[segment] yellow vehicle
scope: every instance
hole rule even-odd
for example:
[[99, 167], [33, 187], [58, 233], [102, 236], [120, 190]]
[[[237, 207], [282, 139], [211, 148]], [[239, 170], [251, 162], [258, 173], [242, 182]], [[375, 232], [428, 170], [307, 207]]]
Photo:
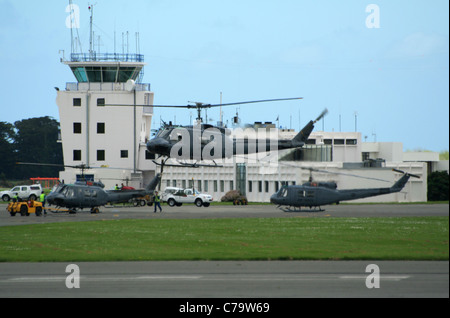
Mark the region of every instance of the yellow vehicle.
[[10, 213], [11, 217], [16, 215], [16, 213], [20, 213], [22, 217], [23, 216], [29, 216], [31, 212], [32, 213], [33, 213], [37, 216], [41, 216], [43, 211], [43, 207], [42, 203], [37, 201], [29, 200], [30, 201], [20, 202], [13, 202], [9, 203], [7, 209]]

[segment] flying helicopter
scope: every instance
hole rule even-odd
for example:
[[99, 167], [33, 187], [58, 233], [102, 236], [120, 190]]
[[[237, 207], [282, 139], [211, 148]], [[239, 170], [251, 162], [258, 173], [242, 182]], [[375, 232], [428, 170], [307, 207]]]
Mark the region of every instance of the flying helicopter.
[[[302, 185], [294, 185], [284, 186], [276, 193], [271, 196], [270, 200], [272, 204], [277, 204], [279, 208], [286, 212], [290, 212], [301, 211], [301, 207], [308, 207], [314, 211], [324, 211], [321, 206], [335, 203], [338, 204], [342, 201], [346, 201], [386, 194], [400, 192], [408, 181], [410, 177], [420, 178], [419, 176], [395, 169], [391, 169], [395, 172], [404, 174], [393, 186], [384, 188], [352, 189], [338, 190], [336, 182], [315, 182], [311, 179]], [[283, 206], [287, 206], [287, 209], [281, 208]]]
[[46, 196], [46, 200], [50, 205], [54, 205], [58, 208], [67, 208], [71, 214], [75, 214], [78, 210], [82, 210], [86, 208], [90, 208], [92, 213], [99, 213], [99, 207], [111, 203], [120, 203], [127, 202], [132, 199], [142, 197], [153, 194], [161, 179], [161, 175], [157, 174], [144, 189], [122, 190], [104, 190], [104, 184], [100, 181], [91, 181], [85, 179], [84, 171], [93, 168], [84, 164], [74, 166], [68, 165], [37, 163], [31, 163], [17, 162], [17, 164], [22, 165], [56, 166], [76, 168], [81, 170], [81, 180], [71, 184], [60, 183], [53, 189], [51, 193]]
[[[236, 155], [245, 155], [261, 151], [262, 152], [302, 147], [306, 142], [314, 128], [314, 124], [321, 119], [327, 114], [328, 110], [326, 109], [313, 121], [311, 120], [292, 140], [281, 140], [266, 138], [265, 140], [249, 139], [248, 138], [240, 139], [230, 138], [231, 132], [228, 128], [202, 123], [201, 111], [208, 108], [221, 107], [255, 103], [260, 103], [280, 101], [297, 100], [304, 99], [301, 97], [292, 98], [272, 99], [220, 104], [208, 104], [196, 102], [192, 105], [174, 106], [176, 105], [134, 105], [145, 107], [159, 107], [196, 109], [198, 114], [197, 119], [197, 124], [188, 126], [176, 126], [171, 123], [163, 125], [154, 138], [147, 143], [147, 151], [159, 158], [165, 157], [161, 163], [154, 162], [162, 167], [167, 166], [173, 166], [165, 163], [172, 158], [177, 160], [179, 164], [174, 166], [199, 167], [201, 166], [216, 167], [221, 167], [213, 160], [220, 159], [229, 158]], [[204, 160], [211, 160], [215, 163], [211, 165], [197, 163]], [[116, 104], [106, 106], [134, 106], [130, 105]], [[190, 160], [196, 162], [192, 163], [182, 162], [181, 160]]]

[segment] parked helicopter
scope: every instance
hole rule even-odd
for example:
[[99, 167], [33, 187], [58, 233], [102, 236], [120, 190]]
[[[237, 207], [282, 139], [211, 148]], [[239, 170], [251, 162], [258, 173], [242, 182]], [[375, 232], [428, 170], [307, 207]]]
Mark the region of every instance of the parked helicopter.
[[400, 192], [408, 181], [410, 177], [420, 178], [419, 176], [395, 169], [391, 169], [404, 175], [392, 186], [388, 188], [354, 189], [338, 190], [336, 182], [315, 182], [311, 180], [303, 185], [296, 185], [284, 186], [276, 193], [271, 196], [270, 200], [272, 204], [277, 204], [280, 209], [283, 205], [289, 208], [281, 210], [286, 212], [301, 211], [301, 207], [309, 207], [311, 210], [314, 206], [314, 211], [323, 211], [320, 206], [329, 205], [334, 203], [339, 204], [339, 202], [375, 196], [392, 193]]
[[80, 180], [72, 184], [59, 183], [56, 187], [50, 194], [46, 196], [46, 201], [51, 205], [56, 205], [57, 208], [67, 208], [71, 214], [76, 213], [78, 209], [90, 208], [92, 213], [99, 213], [99, 207], [111, 203], [120, 203], [127, 202], [132, 199], [142, 197], [153, 194], [161, 179], [161, 174], [157, 174], [149, 183], [145, 189], [127, 190], [104, 190], [104, 184], [100, 181], [90, 181], [85, 178], [84, 171], [94, 168], [84, 164], [74, 166], [69, 165], [38, 163], [31, 163], [17, 162], [17, 164], [22, 165], [52, 166], [65, 167], [69, 167], [82, 170]]
[[[304, 99], [300, 97], [293, 98], [273, 99], [220, 104], [207, 104], [196, 102], [195, 105], [178, 106], [172, 105], [134, 105], [145, 107], [160, 107], [196, 109], [198, 113], [197, 120], [197, 125], [183, 126], [177, 126], [170, 124], [165, 124], [158, 132], [155, 137], [147, 143], [147, 151], [151, 154], [166, 158], [160, 163], [153, 161], [162, 167], [167, 166], [173, 166], [165, 163], [171, 158], [177, 159], [179, 164], [174, 166], [199, 167], [202, 166], [215, 167], [219, 167], [213, 160], [218, 159], [230, 158], [235, 155], [244, 155], [254, 153], [258, 151], [265, 152], [269, 151], [302, 147], [306, 142], [309, 136], [314, 128], [314, 124], [321, 119], [327, 114], [328, 110], [326, 109], [319, 115], [315, 121], [311, 121], [291, 140], [264, 139], [266, 140], [236, 139], [229, 138], [231, 131], [223, 127], [206, 124], [202, 124], [201, 111], [208, 108], [256, 103], [280, 101], [297, 100]], [[197, 163], [203, 160], [211, 160], [215, 163], [212, 165]], [[179, 160], [193, 160], [195, 163], [182, 162]], [[116, 104], [106, 106], [134, 106], [128, 105]]]
[[68, 208], [70, 214], [76, 213], [78, 209], [90, 208], [92, 213], [99, 213], [99, 207], [107, 204], [108, 203], [115, 203], [126, 202], [134, 198], [142, 197], [153, 193], [160, 181], [161, 175], [157, 174], [144, 189], [136, 190], [104, 190], [101, 186], [87, 182], [84, 184], [67, 184], [61, 183], [46, 197], [46, 201], [50, 204], [59, 207]]

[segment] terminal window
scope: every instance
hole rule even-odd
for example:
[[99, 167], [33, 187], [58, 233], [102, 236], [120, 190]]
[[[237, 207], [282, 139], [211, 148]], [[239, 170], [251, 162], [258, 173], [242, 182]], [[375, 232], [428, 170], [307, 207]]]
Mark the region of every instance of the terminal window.
[[81, 150], [73, 150], [73, 161], [81, 161]]
[[97, 133], [100, 134], [105, 134], [105, 123], [97, 123]]
[[73, 106], [79, 106], [77, 107], [81, 106], [81, 98], [73, 98]]
[[97, 161], [105, 161], [105, 150], [97, 150]]
[[73, 122], [73, 133], [76, 134], [81, 134], [82, 132], [82, 127], [81, 123], [79, 123], [75, 122], [74, 124]]
[[97, 101], [97, 106], [105, 106], [105, 98], [98, 98]]

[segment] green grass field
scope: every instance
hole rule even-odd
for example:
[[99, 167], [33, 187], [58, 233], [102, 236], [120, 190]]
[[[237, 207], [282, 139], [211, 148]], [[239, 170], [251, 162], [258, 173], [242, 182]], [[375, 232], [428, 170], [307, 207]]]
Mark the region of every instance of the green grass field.
[[0, 227], [0, 262], [58, 262], [81, 261], [132, 261], [155, 260], [364, 260], [372, 259], [381, 260], [449, 260], [449, 217], [359, 218], [297, 218], [236, 219], [142, 220], [122, 220], [44, 224], [4, 227]]

